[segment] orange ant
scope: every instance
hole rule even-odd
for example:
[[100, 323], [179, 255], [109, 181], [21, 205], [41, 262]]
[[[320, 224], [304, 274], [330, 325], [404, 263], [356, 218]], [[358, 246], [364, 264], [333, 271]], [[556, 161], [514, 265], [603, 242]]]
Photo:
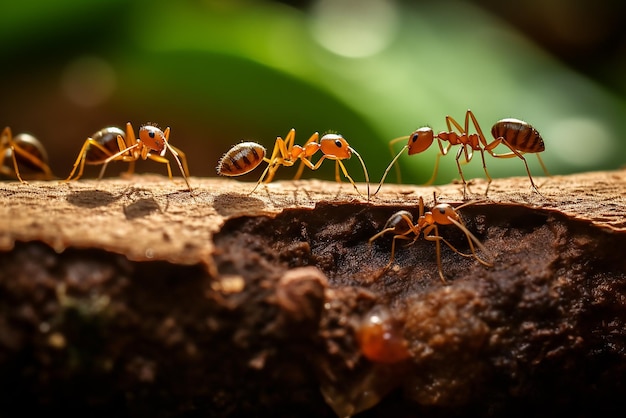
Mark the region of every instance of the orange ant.
[[103, 164], [98, 179], [102, 178], [108, 164], [112, 161], [119, 161], [130, 162], [131, 166], [128, 172], [132, 174], [134, 161], [150, 159], [160, 163], [166, 164], [169, 178], [173, 178], [169, 160], [164, 157], [167, 150], [171, 152], [179, 167], [184, 180], [189, 190], [193, 191], [187, 179], [189, 175], [186, 156], [181, 150], [169, 144], [170, 127], [163, 131], [155, 126], [148, 124], [141, 126], [139, 130], [139, 138], [136, 137], [131, 123], [127, 122], [125, 133], [118, 128], [110, 127], [97, 132], [93, 137], [87, 138], [82, 147], [71, 173], [65, 181], [70, 181], [78, 166], [80, 166], [78, 175], [73, 179], [76, 180], [82, 176], [84, 164]]
[[[16, 177], [20, 182], [25, 183], [20, 172], [19, 165], [27, 167], [37, 172], [40, 177], [46, 180], [50, 180], [54, 177], [48, 164], [48, 157], [45, 149], [39, 140], [30, 134], [22, 133], [13, 137], [10, 127], [5, 127], [0, 136], [0, 156], [2, 160], [0, 167], [0, 173], [10, 177]], [[10, 156], [13, 163], [13, 170], [4, 161]]]
[[[475, 245], [483, 252], [489, 253], [479, 241], [465, 226], [457, 211], [457, 210], [471, 203], [464, 204], [454, 208], [450, 204], [436, 203], [436, 195], [434, 195], [435, 205], [431, 211], [425, 212], [423, 198], [419, 197], [419, 217], [414, 224], [412, 214], [407, 211], [399, 211], [392, 215], [385, 224], [384, 229], [370, 238], [369, 243], [390, 232], [394, 233], [392, 242], [390, 259], [385, 269], [389, 268], [394, 261], [396, 239], [411, 240], [415, 242], [419, 237], [421, 233], [427, 241], [435, 241], [437, 261], [439, 275], [443, 283], [447, 284], [442, 268], [440, 242], [444, 243], [456, 253], [466, 257], [473, 257], [482, 264], [488, 267], [493, 267], [492, 263], [483, 260], [476, 254]], [[457, 226], [467, 237], [472, 254], [466, 254], [461, 252], [439, 234], [438, 225], [451, 225]], [[412, 233], [413, 238], [409, 237]]]
[[[484, 171], [488, 180], [488, 184], [485, 193], [487, 195], [492, 179], [487, 170], [485, 162], [485, 151], [497, 158], [506, 158], [519, 157], [524, 162], [533, 190], [540, 194], [532, 178], [524, 153], [535, 153], [545, 174], [550, 176], [539, 154], [545, 150], [544, 142], [538, 131], [529, 124], [521, 120], [509, 118], [500, 120], [493, 125], [491, 132], [495, 140], [488, 143], [472, 111], [467, 109], [463, 128], [452, 116], [446, 116], [447, 131], [439, 132], [436, 136], [430, 127], [422, 127], [415, 131], [409, 136], [400, 137], [392, 140], [389, 145], [393, 156], [393, 144], [408, 139], [408, 142], [393, 159], [387, 168], [374, 195], [378, 193], [390, 169], [396, 162], [401, 154], [407, 149], [409, 155], [423, 152], [430, 147], [436, 137], [440, 151], [436, 158], [433, 174], [426, 184], [433, 184], [438, 171], [440, 157], [446, 155], [453, 145], [461, 145], [456, 155], [456, 164], [464, 186], [463, 193], [465, 199], [467, 184], [461, 168], [460, 159], [463, 153], [466, 164], [472, 159], [474, 151], [480, 151]], [[497, 154], [492, 150], [501, 144], [506, 146], [512, 151], [502, 154]], [[477, 133], [468, 134], [470, 119], [473, 124]], [[448, 142], [447, 147], [443, 145], [444, 140]], [[400, 178], [400, 171], [397, 167], [398, 178]]]
[[[85, 140], [72, 169], [71, 173], [65, 181], [77, 180], [82, 177], [85, 164], [92, 165], [99, 165], [104, 163], [107, 158], [117, 153], [122, 149], [127, 148], [126, 139], [126, 133], [118, 127], [106, 127], [93, 134]], [[130, 155], [120, 156], [119, 160], [130, 162], [130, 166], [128, 172], [130, 175], [134, 170], [134, 160]], [[122, 143], [118, 142], [118, 136], [122, 138]], [[79, 173], [72, 179], [77, 169]]]
[[[279, 167], [283, 166], [290, 167], [300, 161], [300, 165], [294, 178], [295, 181], [301, 177], [305, 166], [316, 171], [326, 159], [336, 161], [335, 180], [340, 182], [339, 168], [354, 187], [358, 194], [362, 196], [355, 183], [348, 173], [342, 160], [351, 158], [352, 153], [356, 155], [363, 168], [368, 191], [367, 195], [368, 201], [370, 196], [369, 185], [369, 176], [365, 165], [361, 157], [340, 134], [326, 134], [320, 139], [316, 131], [302, 146], [295, 144], [295, 129], [291, 129], [285, 139], [279, 136], [276, 140], [273, 151], [270, 157], [265, 157], [265, 148], [254, 142], [244, 142], [236, 145], [224, 155], [218, 164], [218, 174], [231, 176], [244, 174], [254, 169], [264, 160], [268, 165], [250, 193], [253, 193], [262, 182], [268, 183], [272, 181]], [[320, 150], [323, 156], [314, 164], [310, 160]]]

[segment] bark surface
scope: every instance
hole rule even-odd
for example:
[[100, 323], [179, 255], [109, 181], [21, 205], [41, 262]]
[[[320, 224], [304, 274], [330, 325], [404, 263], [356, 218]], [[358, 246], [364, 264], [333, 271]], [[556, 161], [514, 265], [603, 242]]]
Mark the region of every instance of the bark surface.
[[[581, 416], [626, 412], [626, 170], [537, 179], [542, 196], [530, 190], [527, 177], [494, 180], [486, 199], [484, 181], [471, 185], [470, 204], [458, 210], [465, 225], [486, 248], [477, 255], [493, 264], [491, 268], [441, 245], [441, 263], [447, 286], [439, 278], [435, 242], [423, 238], [397, 242], [394, 261], [388, 269], [393, 234], [368, 242], [397, 210], [408, 210], [417, 219], [419, 195], [431, 210], [435, 191], [438, 203], [463, 204], [461, 184], [430, 187], [387, 185], [367, 203], [349, 184], [318, 181], [276, 182], [249, 194], [254, 184], [228, 180], [191, 178], [192, 195], [181, 180], [152, 176], [69, 183], [44, 182], [0, 183], [0, 406], [7, 417], [56, 412], [69, 416], [328, 416], [547, 416], [569, 413]], [[472, 254], [466, 237], [455, 225], [439, 226], [438, 233], [463, 254]]]

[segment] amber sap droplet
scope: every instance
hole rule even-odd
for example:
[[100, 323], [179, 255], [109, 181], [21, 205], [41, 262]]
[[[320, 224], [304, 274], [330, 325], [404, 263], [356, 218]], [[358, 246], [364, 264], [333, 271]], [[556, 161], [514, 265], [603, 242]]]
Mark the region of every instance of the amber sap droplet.
[[410, 354], [407, 348], [407, 342], [403, 336], [401, 323], [392, 317], [388, 309], [381, 307], [376, 307], [369, 312], [364, 318], [358, 330], [357, 335], [358, 341], [363, 355], [373, 362], [388, 363], [395, 363], [409, 358]]

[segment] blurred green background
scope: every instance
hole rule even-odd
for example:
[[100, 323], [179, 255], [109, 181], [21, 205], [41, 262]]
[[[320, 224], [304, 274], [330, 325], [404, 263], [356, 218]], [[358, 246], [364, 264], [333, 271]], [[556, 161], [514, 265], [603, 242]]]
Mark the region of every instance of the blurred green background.
[[[276, 137], [296, 128], [296, 142], [303, 142], [314, 132], [340, 132], [363, 157], [375, 184], [391, 159], [387, 142], [427, 124], [437, 131], [445, 129], [446, 114], [462, 122], [466, 109], [472, 108], [486, 135], [495, 121], [509, 116], [525, 120], [539, 130], [545, 141], [544, 161], [553, 174], [621, 167], [626, 149], [623, 133], [626, 110], [626, 37], [621, 29], [626, 3], [571, 0], [502, 2], [494, 0], [456, 1], [330, 0], [303, 1], [210, 1], [34, 0], [1, 4], [0, 46], [2, 51], [0, 125], [37, 136], [49, 151], [52, 170], [60, 177], [66, 177], [86, 136], [106, 126], [122, 126], [130, 120], [137, 130], [146, 121], [172, 127], [170, 142], [187, 153], [192, 176], [215, 176], [216, 161], [229, 147], [243, 139], [257, 141], [271, 150]], [[425, 154], [400, 158], [404, 182], [420, 184], [430, 177], [438, 147], [434, 144]], [[499, 160], [487, 156], [487, 165], [492, 176], [527, 175], [519, 159]], [[443, 158], [437, 184], [458, 177], [453, 154]], [[467, 178], [484, 177], [479, 156], [463, 169]], [[137, 170], [165, 174], [165, 167], [149, 161], [140, 163]], [[346, 165], [357, 182], [364, 178], [355, 157]], [[324, 169], [304, 176], [333, 179], [333, 163]], [[528, 157], [534, 176], [543, 175], [534, 155]], [[279, 170], [283, 178], [291, 177], [295, 168]], [[112, 165], [109, 175], [126, 168], [120, 163]], [[94, 177], [100, 168], [86, 169], [85, 177]], [[256, 180], [262, 170], [258, 169], [243, 179]], [[396, 181], [392, 171], [388, 181]]]

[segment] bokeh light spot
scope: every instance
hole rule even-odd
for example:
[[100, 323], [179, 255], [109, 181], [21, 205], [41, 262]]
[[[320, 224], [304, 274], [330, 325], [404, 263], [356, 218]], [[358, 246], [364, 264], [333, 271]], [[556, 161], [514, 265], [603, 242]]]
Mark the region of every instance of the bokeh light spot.
[[312, 33], [315, 40], [325, 48], [336, 54], [352, 58], [357, 58], [375, 55], [385, 49], [393, 40], [399, 26], [399, 13], [397, 4], [391, 0], [318, 0], [313, 6], [311, 11]]
[[598, 166], [608, 159], [615, 148], [610, 133], [601, 121], [586, 117], [576, 117], [557, 120], [541, 133], [546, 145], [546, 149], [550, 148], [550, 154], [562, 161], [573, 166], [582, 168]]
[[94, 107], [103, 103], [113, 94], [116, 86], [116, 77], [114, 69], [107, 61], [95, 56], [82, 56], [69, 63], [64, 70], [61, 79], [61, 89], [68, 99], [77, 105], [83, 107]]

